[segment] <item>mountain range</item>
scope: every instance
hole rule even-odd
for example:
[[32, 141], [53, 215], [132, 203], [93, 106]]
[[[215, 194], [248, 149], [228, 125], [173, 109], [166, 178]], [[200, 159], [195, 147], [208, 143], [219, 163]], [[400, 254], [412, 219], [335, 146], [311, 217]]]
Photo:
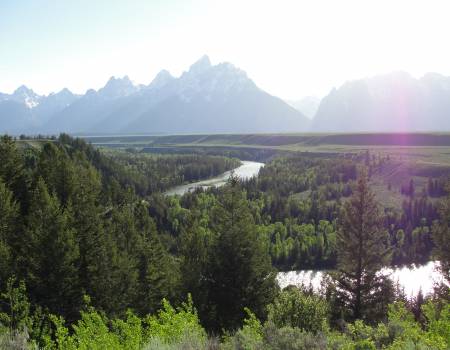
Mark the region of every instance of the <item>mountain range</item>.
[[347, 82], [338, 89], [334, 89], [325, 97], [321, 101], [311, 126], [311, 130], [318, 132], [358, 132], [362, 131], [395, 132], [440, 131], [450, 131], [450, 78], [434, 73], [425, 74], [422, 78], [417, 79], [404, 72], [394, 72], [388, 74]]
[[288, 103], [258, 88], [245, 72], [229, 63], [212, 64], [207, 56], [203, 56], [179, 77], [174, 77], [166, 70], [160, 71], [149, 85], [136, 85], [126, 76], [122, 78], [111, 77], [104, 87], [97, 90], [90, 89], [83, 95], [75, 95], [67, 89], [45, 96], [40, 96], [25, 86], [21, 86], [11, 94], [0, 93], [0, 133], [34, 133], [54, 134], [59, 132], [96, 134], [127, 133], [151, 134], [194, 133], [322, 132], [450, 131], [450, 78], [430, 72], [418, 80], [405, 72], [396, 72], [347, 82], [337, 89], [333, 88], [328, 95], [321, 99], [310, 97]]
[[134, 85], [127, 76], [120, 78], [112, 77], [99, 91], [89, 90], [82, 96], [76, 95], [65, 89], [58, 93], [47, 96], [40, 96], [23, 86], [10, 95], [0, 94], [0, 132], [19, 133], [41, 133], [52, 134], [61, 132], [78, 133], [208, 133], [227, 132], [234, 133], [307, 131], [310, 121], [303, 114], [279, 98], [271, 95], [257, 87], [255, 83], [247, 77], [246, 73], [229, 63], [212, 64], [207, 56], [203, 56], [178, 78], [174, 77], [166, 70], [160, 71], [149, 85]]

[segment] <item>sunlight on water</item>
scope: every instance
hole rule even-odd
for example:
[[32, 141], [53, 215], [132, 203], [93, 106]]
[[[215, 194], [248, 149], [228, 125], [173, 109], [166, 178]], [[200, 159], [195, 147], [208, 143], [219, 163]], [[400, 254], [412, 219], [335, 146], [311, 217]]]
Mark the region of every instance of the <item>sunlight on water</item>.
[[[232, 171], [228, 171], [216, 177], [194, 183], [178, 186], [168, 190], [165, 194], [168, 195], [182, 195], [187, 192], [193, 191], [195, 189], [200, 187], [207, 188], [213, 186], [218, 187], [224, 185], [230, 176], [231, 172]], [[260, 168], [264, 166], [264, 163], [255, 162], [251, 161], [241, 161], [241, 165], [238, 168], [234, 169], [234, 173], [238, 178], [243, 179], [247, 179], [258, 175]]]
[[[392, 269], [383, 269], [382, 271], [390, 274], [390, 278], [395, 284], [398, 283], [400, 287], [404, 289], [405, 293], [408, 297], [417, 295], [418, 291], [422, 289], [423, 294], [426, 295], [432, 292], [433, 286], [435, 284], [443, 281], [442, 275], [437, 270], [438, 262], [429, 262], [425, 265], [416, 267], [404, 267]], [[277, 281], [280, 287], [284, 288], [290, 285], [300, 286], [303, 285], [307, 286], [311, 285], [316, 290], [321, 289], [322, 285], [323, 275], [322, 271], [305, 270], [303, 271], [295, 271], [281, 272], [277, 274]]]

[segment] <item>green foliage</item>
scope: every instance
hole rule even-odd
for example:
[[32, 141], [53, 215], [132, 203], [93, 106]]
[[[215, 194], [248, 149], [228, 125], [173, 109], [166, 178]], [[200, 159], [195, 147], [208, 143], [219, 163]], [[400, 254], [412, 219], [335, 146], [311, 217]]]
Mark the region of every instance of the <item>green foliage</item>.
[[276, 289], [275, 274], [271, 266], [268, 253], [262, 241], [257, 235], [256, 227], [250, 212], [247, 200], [241, 190], [235, 177], [231, 177], [213, 213], [214, 221], [213, 230], [217, 237], [210, 250], [209, 257], [206, 287], [208, 288], [209, 312], [207, 316], [207, 327], [218, 331], [222, 329], [229, 330], [237, 329], [244, 318], [244, 307], [249, 307], [260, 319], [265, 317], [265, 306], [272, 301]]
[[141, 203], [135, 207], [135, 223], [138, 234], [135, 250], [137, 253], [137, 259], [138, 277], [136, 291], [136, 309], [140, 315], [144, 315], [155, 312], [161, 305], [162, 298], [174, 298], [179, 285], [178, 274], [173, 272], [178, 272], [173, 257], [170, 256], [161, 242], [157, 232], [155, 223], [148, 214], [147, 204]]
[[69, 335], [69, 331], [64, 325], [64, 319], [55, 316], [51, 317], [56, 329], [55, 336], [56, 341], [48, 347], [60, 350], [84, 350], [91, 349], [95, 350], [108, 349], [116, 350], [123, 349], [129, 344], [121, 344], [119, 335], [113, 332], [111, 332], [107, 324], [108, 320], [94, 310], [81, 313], [81, 318], [76, 325], [73, 326], [73, 334]]
[[11, 244], [15, 240], [15, 236], [20, 227], [18, 223], [19, 211], [18, 205], [14, 200], [12, 192], [8, 189], [0, 178], [0, 219], [1, 217], [0, 226], [0, 289], [3, 289], [3, 284], [11, 274], [14, 254], [13, 247]]
[[[388, 321], [387, 325], [389, 332], [389, 336], [392, 343], [386, 348], [391, 349], [447, 349], [450, 344], [445, 338], [449, 333], [437, 334], [435, 326], [440, 327], [438, 324], [442, 325], [449, 322], [448, 316], [443, 315], [448, 319], [436, 319], [436, 315], [433, 316], [434, 320], [429, 325], [435, 321], [434, 326], [431, 327], [427, 326], [425, 330], [423, 330], [418, 323], [414, 322], [413, 315], [408, 311], [406, 309], [403, 303], [399, 302], [389, 306]], [[425, 312], [428, 313], [428, 317], [433, 317], [430, 315], [436, 311], [435, 306], [430, 302], [425, 308]]]
[[30, 304], [27, 297], [25, 284], [22, 280], [16, 286], [16, 279], [12, 277], [8, 279], [6, 286], [6, 291], [0, 294], [0, 299], [3, 305], [2, 310], [5, 310], [0, 313], [0, 327], [5, 327], [9, 328], [10, 332], [17, 331], [22, 331], [31, 328], [30, 308]]
[[282, 290], [271, 305], [268, 306], [269, 314], [267, 319], [279, 328], [288, 327], [298, 328], [306, 332], [316, 333], [328, 330], [328, 307], [327, 302], [317, 295], [311, 294], [307, 294], [295, 287]]
[[109, 164], [102, 160], [102, 167], [107, 167], [108, 174], [124, 185], [126, 184], [132, 186], [139, 195], [146, 195], [156, 192], [163, 192], [172, 187], [185, 183], [194, 182], [221, 174], [226, 171], [235, 168], [240, 164], [239, 160], [218, 156], [188, 154], [180, 155], [158, 155], [152, 154], [120, 151], [116, 150], [103, 150], [115, 164]]
[[181, 243], [181, 261], [180, 265], [181, 285], [185, 294], [191, 293], [194, 302], [201, 314], [208, 302], [207, 297], [207, 290], [205, 287], [205, 280], [207, 272], [208, 257], [208, 253], [212, 243], [212, 233], [207, 229], [201, 226], [198, 220], [195, 220], [191, 227], [185, 230], [180, 237]]
[[440, 268], [442, 273], [448, 284], [450, 284], [450, 229], [449, 225], [450, 215], [450, 195], [445, 199], [447, 200], [442, 201], [440, 207], [440, 219], [433, 227], [433, 239], [435, 244], [434, 253], [435, 257], [440, 261]]
[[116, 171], [120, 172], [121, 166], [107, 159], [83, 141], [62, 134], [58, 141], [42, 143], [42, 149], [18, 150], [10, 137], [0, 139], [1, 157], [6, 156], [0, 166], [0, 289], [10, 275], [14, 274], [25, 281], [33, 305], [63, 316], [69, 323], [78, 320], [82, 294], [87, 293], [91, 296], [93, 304], [109, 316], [124, 316], [127, 308], [133, 307], [141, 316], [158, 309], [162, 297], [174, 298], [178, 276], [178, 265], [161, 243], [157, 229], [154, 224], [146, 225], [146, 221], [152, 222], [147, 208], [141, 208], [142, 199], [138, 198], [129, 188], [114, 187], [110, 181]]
[[206, 334], [200, 323], [190, 295], [188, 297], [188, 301], [183, 303], [179, 308], [175, 309], [167, 300], [163, 300], [163, 309], [159, 310], [156, 315], [149, 316], [146, 320], [148, 327], [146, 334], [147, 339], [157, 339], [163, 343], [167, 344], [176, 343], [184, 339], [187, 333], [188, 334], [197, 338], [206, 340]]
[[286, 327], [277, 328], [273, 323], [267, 323], [264, 328], [264, 338], [263, 345], [259, 349], [284, 350], [321, 350], [327, 348], [327, 337], [322, 334], [316, 334], [305, 332], [298, 328]]
[[21, 207], [21, 213], [24, 214], [28, 207], [28, 184], [30, 179], [25, 169], [23, 156], [17, 148], [13, 138], [7, 135], [0, 137], [0, 178], [6, 186], [14, 195]]
[[388, 234], [383, 228], [383, 217], [379, 214], [378, 205], [373, 194], [369, 188], [367, 175], [364, 171], [359, 179], [354, 193], [344, 207], [339, 224], [337, 236], [338, 268], [337, 272], [331, 274], [335, 284], [336, 301], [341, 304], [345, 311], [348, 311], [351, 319], [366, 319], [377, 320], [385, 313], [384, 309], [392, 298], [392, 287], [386, 277], [379, 275], [378, 271], [384, 266], [388, 266], [391, 259]]
[[64, 320], [56, 316], [51, 317], [55, 327], [55, 341], [48, 344], [49, 349], [73, 350], [128, 349], [135, 349], [152, 348], [155, 344], [166, 345], [178, 344], [185, 341], [188, 337], [202, 345], [206, 342], [206, 333], [200, 324], [190, 296], [187, 303], [183, 303], [180, 308], [174, 309], [167, 300], [163, 300], [163, 308], [154, 315], [149, 316], [144, 319], [139, 318], [129, 310], [125, 319], [109, 319], [90, 306], [87, 311], [81, 312], [81, 318], [73, 327], [72, 333], [64, 325]]
[[73, 319], [81, 306], [81, 291], [79, 285], [76, 265], [79, 257], [79, 251], [74, 236], [74, 231], [69, 225], [68, 214], [61, 208], [57, 198], [49, 194], [44, 181], [40, 178], [37, 182], [36, 187], [33, 192], [30, 213], [27, 218], [27, 228], [21, 242], [24, 251], [21, 259], [20, 276], [25, 278], [34, 301], [39, 300], [42, 306], [47, 307], [52, 313], [68, 315]]
[[221, 347], [225, 349], [236, 349], [249, 350], [258, 349], [262, 348], [263, 344], [263, 327], [261, 323], [251, 311], [247, 308], [244, 309], [247, 315], [243, 322], [243, 327], [236, 332], [233, 336], [226, 337]]
[[430, 340], [432, 342], [445, 345], [450, 345], [450, 303], [446, 301], [437, 302], [433, 302], [430, 300], [429, 302], [422, 306], [422, 310], [426, 318], [426, 322], [427, 336]]

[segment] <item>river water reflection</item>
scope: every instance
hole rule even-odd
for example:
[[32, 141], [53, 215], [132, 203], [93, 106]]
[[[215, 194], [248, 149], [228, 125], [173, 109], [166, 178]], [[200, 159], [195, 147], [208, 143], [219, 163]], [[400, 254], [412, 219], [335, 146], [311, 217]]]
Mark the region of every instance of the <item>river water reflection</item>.
[[[430, 261], [425, 265], [414, 267], [406, 267], [384, 269], [383, 272], [389, 273], [391, 279], [395, 284], [398, 283], [401, 288], [403, 288], [407, 297], [416, 296], [420, 289], [424, 295], [430, 294], [433, 289], [434, 283], [443, 281], [443, 277], [437, 270], [437, 266], [439, 266], [439, 262]], [[311, 284], [315, 290], [319, 290], [322, 285], [323, 275], [323, 271], [306, 270], [301, 271], [297, 271], [279, 272], [277, 275], [277, 281], [280, 287], [284, 288], [291, 284], [297, 286], [304, 285], [308, 286]]]
[[[205, 188], [213, 186], [221, 186], [225, 184], [230, 177], [231, 171], [228, 171], [216, 177], [201, 181], [184, 185], [177, 186], [172, 188], [165, 192], [166, 195], [182, 195], [187, 192], [191, 191], [197, 188], [201, 187]], [[264, 163], [255, 162], [251, 161], [241, 161], [241, 165], [234, 170], [235, 175], [241, 179], [247, 179], [258, 175], [260, 168], [264, 166]]]

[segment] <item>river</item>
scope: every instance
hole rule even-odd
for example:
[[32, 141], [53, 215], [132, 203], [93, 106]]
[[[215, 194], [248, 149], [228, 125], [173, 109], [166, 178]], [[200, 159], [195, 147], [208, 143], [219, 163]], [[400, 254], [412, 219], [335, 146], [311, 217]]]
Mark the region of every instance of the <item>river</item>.
[[[228, 171], [215, 177], [197, 182], [174, 187], [165, 192], [166, 195], [182, 195], [185, 193], [193, 190], [200, 187], [207, 188], [212, 186], [216, 186], [216, 187], [224, 185], [230, 177], [231, 171]], [[234, 170], [235, 175], [241, 179], [247, 179], [258, 175], [260, 168], [264, 166], [264, 163], [255, 162], [251, 161], [241, 161], [241, 165]]]
[[[436, 269], [439, 263], [431, 261], [424, 265], [415, 267], [387, 268], [382, 271], [388, 273], [389, 273], [391, 279], [395, 284], [398, 283], [401, 288], [403, 288], [407, 297], [416, 296], [420, 289], [424, 295], [430, 294], [432, 292], [434, 283], [443, 281], [443, 277]], [[324, 271], [304, 270], [302, 271], [297, 271], [279, 272], [277, 275], [277, 281], [280, 287], [284, 288], [290, 285], [300, 286], [301, 285], [312, 286], [315, 290], [319, 290], [322, 286], [322, 282]]]

